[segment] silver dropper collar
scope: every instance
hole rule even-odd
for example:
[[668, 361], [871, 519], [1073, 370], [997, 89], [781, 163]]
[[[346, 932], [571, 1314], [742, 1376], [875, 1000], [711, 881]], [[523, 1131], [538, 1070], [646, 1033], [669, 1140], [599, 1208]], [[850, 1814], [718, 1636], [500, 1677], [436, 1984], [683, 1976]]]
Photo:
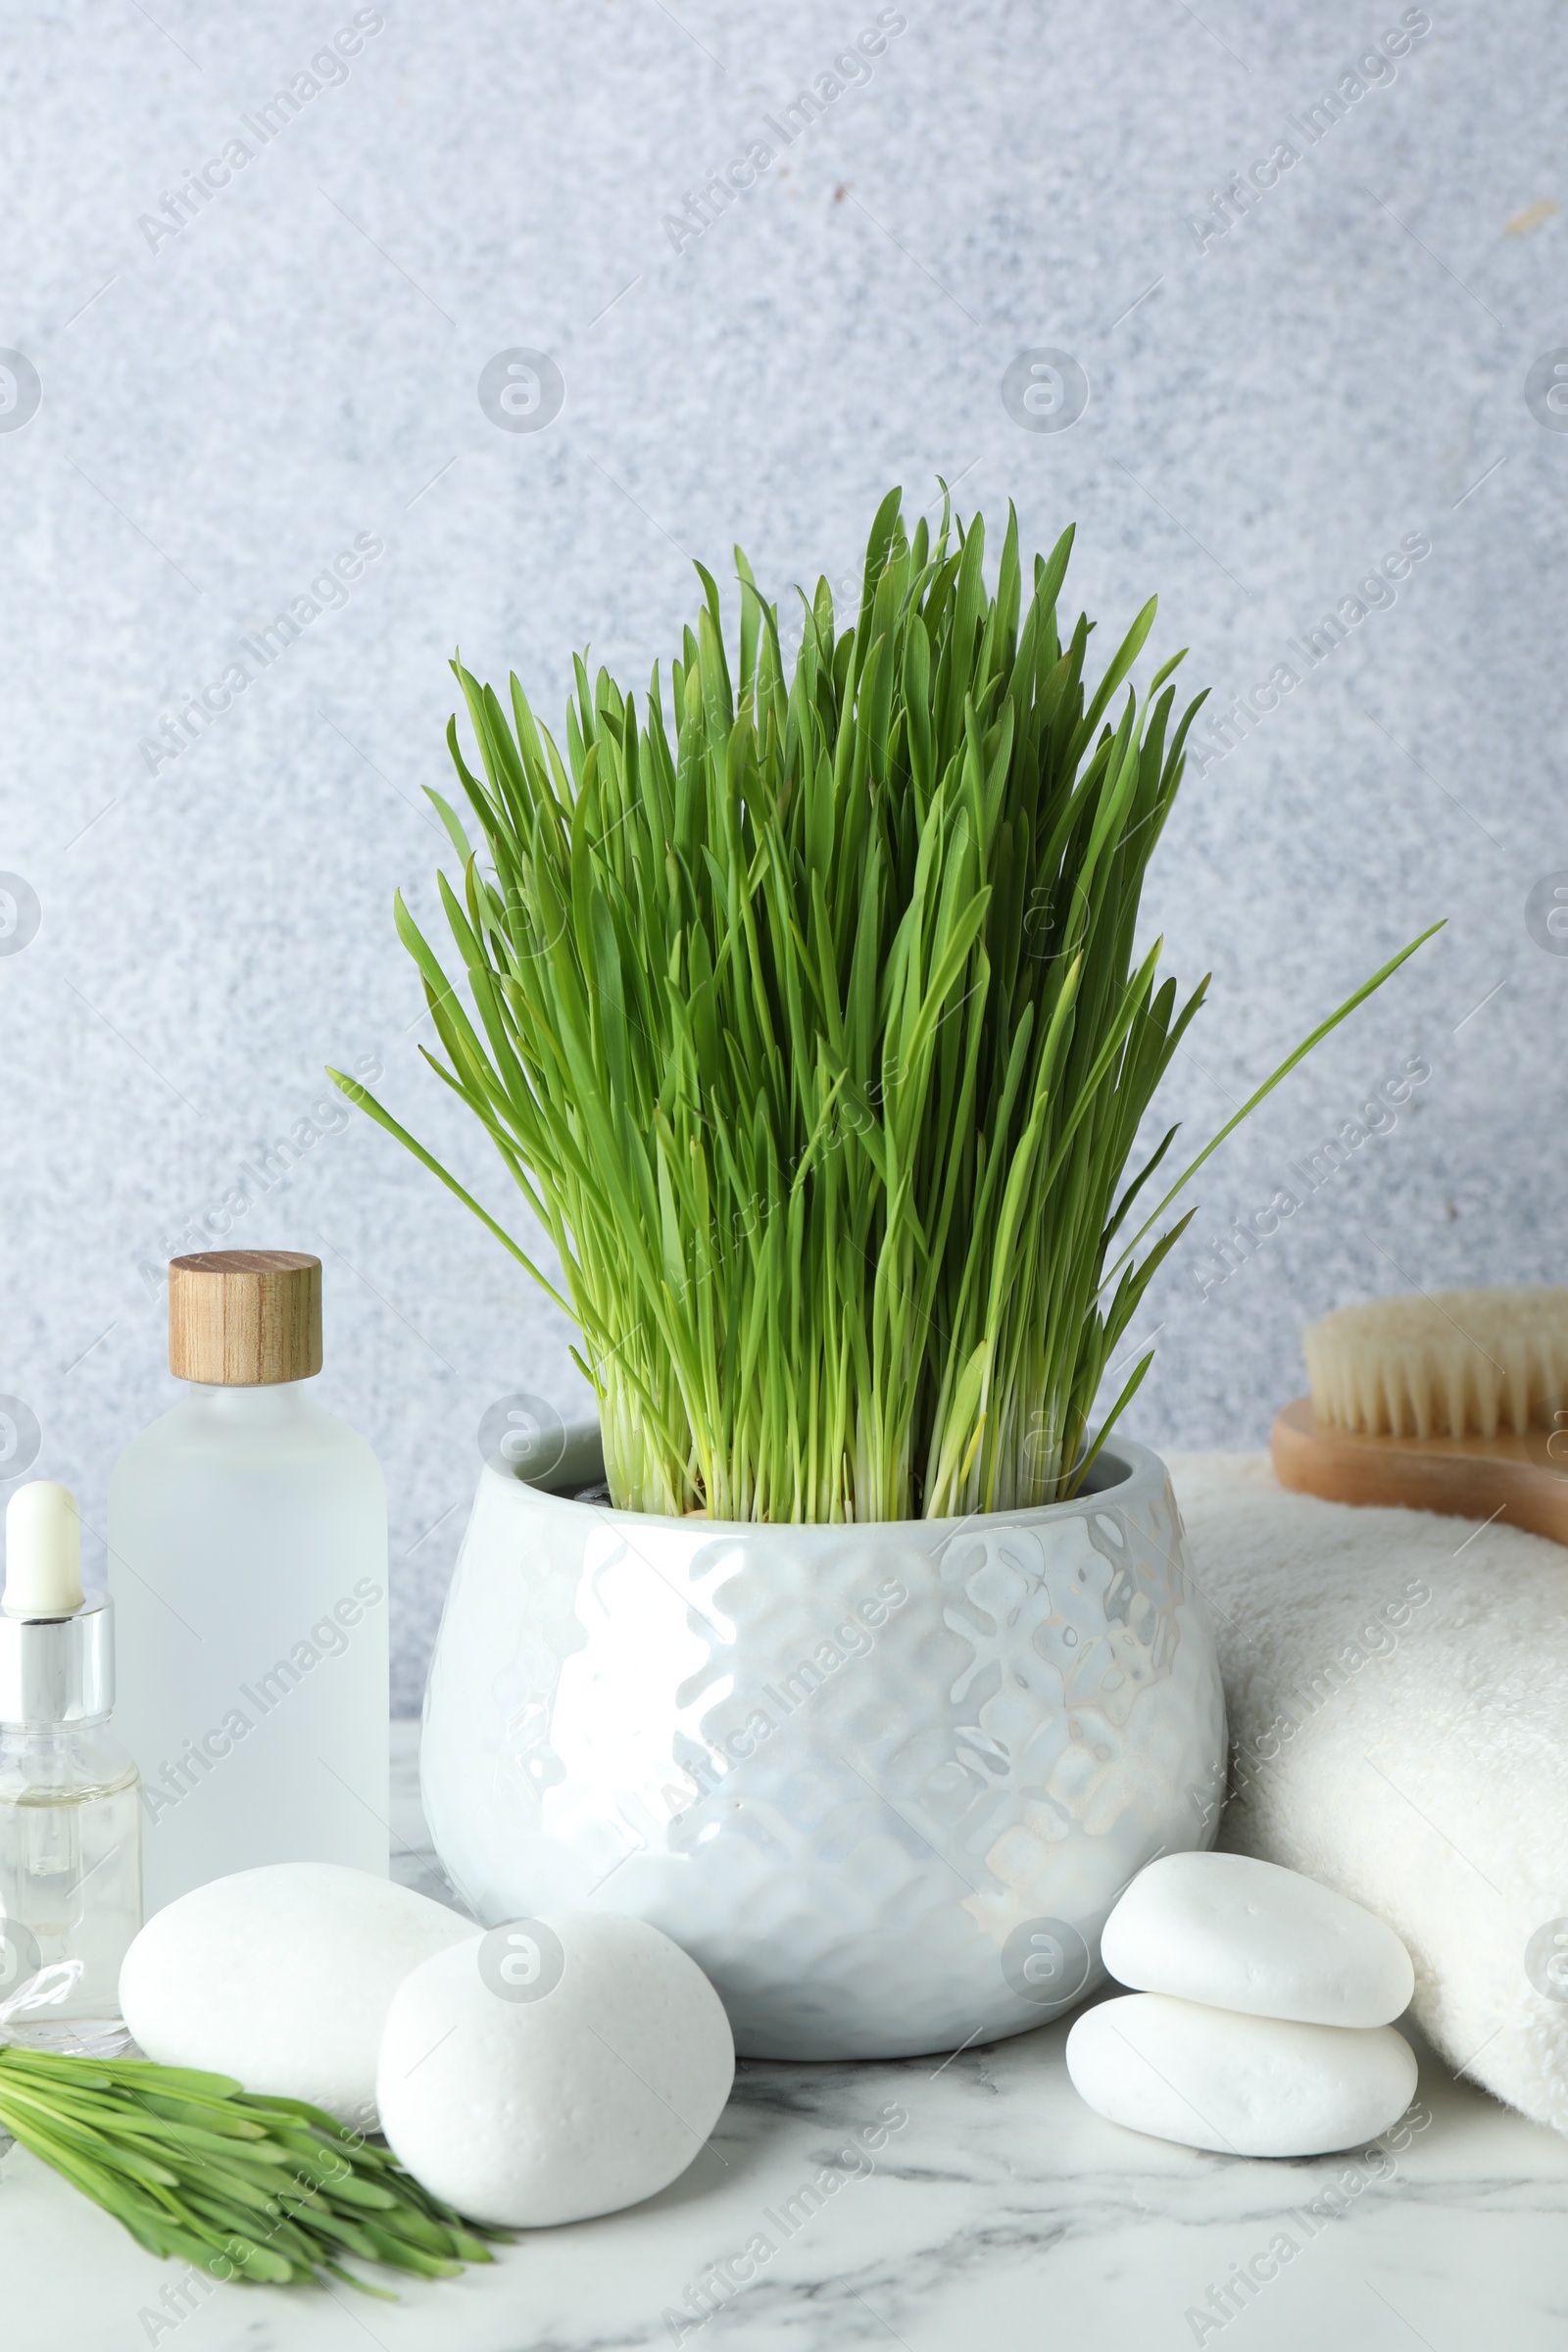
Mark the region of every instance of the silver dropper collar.
[[79, 1723], [109, 1713], [114, 1701], [113, 1603], [106, 1594], [89, 1599], [74, 1613], [60, 1618], [28, 1618], [0, 1612], [0, 1726], [39, 1731]]

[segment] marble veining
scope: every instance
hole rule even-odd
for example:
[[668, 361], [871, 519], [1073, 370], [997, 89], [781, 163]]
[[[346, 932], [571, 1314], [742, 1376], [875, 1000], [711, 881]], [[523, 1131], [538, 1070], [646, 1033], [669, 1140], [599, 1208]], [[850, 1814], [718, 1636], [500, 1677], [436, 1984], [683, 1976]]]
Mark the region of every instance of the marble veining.
[[[21, 2150], [0, 2162], [0, 2257], [6, 2352], [130, 2352], [151, 2342], [195, 2352], [632, 2352], [678, 2343], [714, 2352], [813, 2352], [900, 2344], [908, 2352], [1037, 2352], [1045, 2344], [1136, 2352], [1216, 2343], [1226, 2352], [1318, 2352], [1326, 2341], [1359, 2352], [1459, 2352], [1483, 2341], [1520, 2352], [1560, 2352], [1564, 2326], [1560, 2250], [1568, 2215], [1568, 2140], [1500, 2107], [1417, 2044], [1422, 2076], [1411, 2115], [1372, 2146], [1322, 2159], [1267, 2163], [1206, 2155], [1128, 2134], [1091, 2115], [1066, 2082], [1063, 2023], [944, 2059], [866, 2064], [743, 2063], [727, 2112], [681, 2180], [634, 2211], [519, 2239], [492, 2269], [441, 2286], [407, 2285], [395, 2307], [332, 2293], [220, 2288], [178, 2317], [179, 2268], [155, 2262]], [[392, 1824], [397, 1876], [450, 1901], [418, 1813], [412, 1724], [394, 1726]]]

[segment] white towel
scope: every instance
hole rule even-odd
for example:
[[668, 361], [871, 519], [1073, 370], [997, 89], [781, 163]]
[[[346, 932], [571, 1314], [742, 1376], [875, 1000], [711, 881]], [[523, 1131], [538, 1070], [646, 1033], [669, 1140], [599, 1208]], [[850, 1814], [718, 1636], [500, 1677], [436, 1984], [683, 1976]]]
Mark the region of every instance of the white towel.
[[1532, 2118], [1568, 2132], [1568, 1549], [1530, 1534], [1401, 1509], [1353, 1509], [1282, 1490], [1263, 1457], [1191, 1453], [1170, 1460], [1196, 1579], [1206, 1597], [1222, 1659], [1232, 1746], [1231, 1794], [1218, 1842], [1303, 1872], [1355, 1899], [1393, 1926], [1410, 1949], [1417, 1983], [1411, 2014], [1448, 2062]]

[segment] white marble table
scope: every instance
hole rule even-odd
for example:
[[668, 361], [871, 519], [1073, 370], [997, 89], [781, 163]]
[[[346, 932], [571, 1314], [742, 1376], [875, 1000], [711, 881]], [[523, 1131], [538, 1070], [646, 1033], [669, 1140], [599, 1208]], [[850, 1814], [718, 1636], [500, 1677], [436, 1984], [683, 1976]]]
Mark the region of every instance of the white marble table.
[[[902, 2344], [909, 2352], [1093, 2352], [1221, 2344], [1225, 2351], [1469, 2352], [1478, 2344], [1555, 2352], [1568, 2340], [1568, 2141], [1504, 2110], [1421, 2049], [1421, 2082], [1408, 2127], [1348, 2156], [1278, 2165], [1196, 2154], [1121, 2132], [1089, 2114], [1066, 2082], [1061, 2025], [981, 2051], [881, 2066], [745, 2064], [711, 2145], [671, 2189], [627, 2215], [530, 2235], [457, 2282], [406, 2285], [396, 2306], [333, 2292], [220, 2287], [181, 2318], [159, 2298], [180, 2273], [142, 2254], [116, 2225], [17, 2149], [0, 2164], [0, 2344], [6, 2352], [129, 2352], [152, 2343], [210, 2352], [605, 2352], [680, 2342], [710, 2352], [774, 2352]], [[443, 1893], [413, 1789], [413, 1727], [397, 1727], [393, 1821], [399, 1877]], [[852, 2140], [891, 2109], [896, 2119], [875, 2155], [844, 2156]], [[737, 2257], [751, 2278], [715, 2286], [715, 2267]], [[1253, 2292], [1223, 2294], [1238, 2265], [1253, 2267]]]

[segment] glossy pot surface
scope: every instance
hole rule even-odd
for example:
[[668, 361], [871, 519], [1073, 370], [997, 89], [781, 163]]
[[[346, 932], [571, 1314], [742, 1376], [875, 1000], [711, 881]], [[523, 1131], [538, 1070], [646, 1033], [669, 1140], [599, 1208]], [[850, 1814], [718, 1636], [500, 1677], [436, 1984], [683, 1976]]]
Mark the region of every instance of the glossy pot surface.
[[1093, 1491], [1068, 1503], [962, 1520], [826, 1526], [726, 1524], [641, 1516], [551, 1494], [487, 1465], [449, 1595], [427, 1691], [420, 1766], [425, 1808], [438, 1852], [460, 1892], [486, 1924], [596, 1905], [643, 1916], [687, 1949], [720, 1990], [742, 2054], [805, 2059], [906, 2056], [1023, 2032], [1071, 2007], [1102, 1980], [1099, 1935], [1120, 1889], [1155, 1854], [1212, 1843], [1224, 1786], [1225, 1717], [1216, 1654], [1163, 1463], [1125, 1441], [1101, 1458]]

